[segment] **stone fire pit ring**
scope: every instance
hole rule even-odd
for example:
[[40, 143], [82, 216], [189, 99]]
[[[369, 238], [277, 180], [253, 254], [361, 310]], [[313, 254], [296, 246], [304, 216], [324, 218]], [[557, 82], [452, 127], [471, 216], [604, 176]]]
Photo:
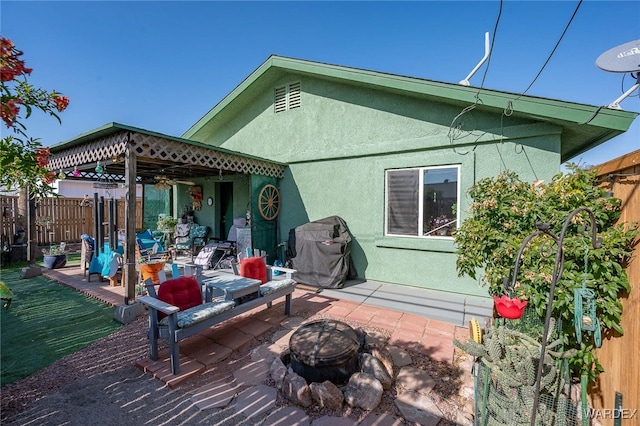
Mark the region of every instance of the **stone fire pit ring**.
[[301, 326], [292, 334], [289, 344], [290, 366], [294, 372], [305, 379], [308, 383], [330, 381], [337, 385], [346, 383], [351, 375], [358, 371], [358, 355], [361, 349], [360, 339], [356, 331], [346, 323], [330, 319], [323, 319], [310, 322]]

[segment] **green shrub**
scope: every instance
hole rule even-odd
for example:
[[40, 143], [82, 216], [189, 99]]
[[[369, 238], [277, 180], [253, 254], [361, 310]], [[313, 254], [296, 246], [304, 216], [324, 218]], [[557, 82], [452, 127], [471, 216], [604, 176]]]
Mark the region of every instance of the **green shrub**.
[[[603, 370], [595, 355], [595, 344], [592, 336], [583, 332], [582, 340], [579, 344], [574, 326], [574, 289], [585, 286], [595, 292], [596, 314], [601, 324], [603, 336], [613, 333], [623, 333], [620, 323], [622, 308], [619, 298], [631, 290], [624, 268], [631, 259], [634, 241], [639, 234], [637, 224], [615, 224], [620, 216], [621, 199], [606, 196], [606, 190], [597, 186], [595, 171], [582, 170], [575, 165], [569, 165], [569, 173], [555, 175], [549, 184], [538, 182], [531, 184], [521, 181], [514, 172], [507, 171], [494, 178], [482, 179], [470, 189], [469, 194], [473, 201], [470, 207], [470, 216], [454, 234], [457, 253], [457, 269], [460, 276], [467, 275], [475, 279], [482, 272], [482, 280], [491, 295], [504, 294], [503, 277], [511, 277], [519, 248], [528, 235], [535, 231], [538, 222], [550, 224], [549, 232], [556, 236], [560, 235], [564, 223], [571, 212], [580, 207], [585, 207], [593, 212], [597, 226], [598, 236], [602, 238], [602, 246], [596, 249], [591, 245], [590, 221], [588, 213], [582, 212], [573, 217], [563, 240], [564, 269], [555, 289], [553, 308], [553, 317], [562, 320], [565, 349], [578, 349], [578, 354], [569, 361], [573, 372], [587, 375], [590, 381], [594, 380], [597, 373]], [[556, 257], [557, 245], [551, 236], [538, 236], [530, 241], [523, 254], [516, 279], [515, 294], [529, 301], [529, 306], [543, 319], [545, 315]], [[585, 251], [588, 260], [585, 267]]]

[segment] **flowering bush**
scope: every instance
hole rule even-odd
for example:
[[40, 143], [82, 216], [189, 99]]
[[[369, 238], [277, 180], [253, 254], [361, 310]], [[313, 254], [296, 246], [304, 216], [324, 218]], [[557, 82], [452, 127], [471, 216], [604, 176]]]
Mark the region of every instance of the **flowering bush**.
[[[38, 109], [60, 121], [57, 113], [64, 111], [69, 103], [69, 99], [56, 91], [48, 92], [43, 89], [35, 88], [27, 82], [27, 76], [31, 74], [32, 69], [26, 67], [22, 58], [23, 53], [16, 48], [11, 40], [0, 37], [0, 94], [1, 100], [0, 117], [7, 128], [11, 130], [11, 134], [0, 139], [0, 186], [9, 190], [28, 187], [32, 195], [39, 197], [50, 195], [53, 191], [51, 185], [55, 180], [55, 173], [47, 168], [50, 153], [48, 148], [43, 148], [38, 139], [28, 137], [23, 121], [30, 116], [34, 109]], [[20, 112], [24, 106], [24, 117]]]
[[587, 213], [574, 216], [563, 240], [564, 269], [554, 291], [553, 316], [562, 320], [565, 349], [578, 349], [578, 354], [570, 360], [572, 367], [593, 380], [602, 368], [595, 355], [595, 346], [592, 338], [578, 341], [573, 324], [574, 318], [574, 290], [584, 284], [595, 293], [596, 313], [603, 328], [602, 335], [623, 332], [620, 322], [622, 308], [619, 298], [631, 289], [624, 268], [631, 258], [634, 242], [639, 234], [637, 224], [616, 223], [620, 216], [621, 199], [606, 197], [605, 190], [597, 186], [595, 171], [583, 170], [574, 165], [569, 165], [570, 173], [556, 175], [549, 184], [531, 184], [521, 181], [514, 172], [503, 172], [495, 178], [482, 179], [470, 189], [469, 193], [473, 201], [470, 207], [470, 216], [454, 234], [457, 250], [457, 268], [459, 275], [467, 275], [475, 279], [480, 270], [484, 271], [483, 280], [492, 296], [508, 293], [528, 301], [540, 318], [544, 318], [549, 298], [557, 247], [551, 237], [539, 237], [530, 241], [522, 257], [513, 291], [505, 291], [504, 277], [510, 285], [516, 257], [521, 244], [536, 228], [537, 222], [550, 223], [549, 231], [558, 237], [569, 214], [577, 208], [586, 207], [593, 212], [602, 246], [596, 249], [591, 246], [589, 219]]

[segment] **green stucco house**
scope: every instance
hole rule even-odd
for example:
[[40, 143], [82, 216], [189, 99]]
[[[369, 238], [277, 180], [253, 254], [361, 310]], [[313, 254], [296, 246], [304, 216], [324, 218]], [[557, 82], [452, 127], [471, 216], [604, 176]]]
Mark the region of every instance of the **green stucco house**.
[[[131, 159], [138, 155], [138, 180], [147, 167], [148, 174], [188, 172], [187, 177], [203, 187], [204, 199], [212, 198], [211, 205], [204, 204], [195, 219], [210, 225], [214, 235], [224, 236], [232, 218], [244, 217], [248, 209], [252, 216], [253, 246], [268, 251], [273, 260], [278, 242], [286, 241], [291, 228], [336, 214], [345, 221], [353, 237], [351, 255], [358, 278], [426, 289], [443, 311], [461, 313], [488, 306], [487, 291], [474, 280], [457, 277], [452, 232], [466, 217], [469, 201], [467, 190], [478, 180], [510, 169], [526, 180], [550, 180], [564, 162], [628, 130], [637, 113], [384, 73], [277, 56], [271, 56], [179, 138], [113, 124], [57, 146], [52, 152], [71, 158], [77, 144], [90, 142], [111, 155], [126, 151], [123, 173], [134, 172]], [[273, 221], [259, 220], [257, 198], [259, 190], [269, 183], [280, 190], [280, 212]], [[177, 185], [173, 195], [173, 214], [188, 200], [188, 188]], [[90, 171], [94, 157], [79, 161]], [[141, 168], [143, 156], [152, 157], [153, 162]], [[147, 148], [160, 141], [166, 145], [154, 151]], [[61, 168], [74, 163], [59, 161]], [[226, 225], [220, 220], [227, 215]]]
[[279, 241], [286, 240], [289, 229], [307, 222], [334, 215], [342, 216], [353, 235], [352, 256], [359, 278], [419, 287], [442, 293], [454, 294], [464, 299], [486, 296], [486, 291], [476, 282], [458, 277], [455, 268], [454, 243], [449, 231], [464, 220], [469, 202], [466, 192], [477, 180], [510, 168], [527, 180], [548, 180], [560, 170], [561, 163], [627, 130], [637, 114], [628, 112], [409, 77], [276, 56], [272, 56], [188, 130], [183, 138], [287, 164], [285, 176], [277, 182], [281, 192], [282, 206], [278, 220]]

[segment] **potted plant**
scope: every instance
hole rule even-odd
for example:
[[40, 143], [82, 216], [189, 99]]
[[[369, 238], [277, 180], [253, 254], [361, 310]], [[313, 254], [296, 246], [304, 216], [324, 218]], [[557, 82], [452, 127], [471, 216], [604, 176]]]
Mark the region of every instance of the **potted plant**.
[[177, 219], [171, 216], [165, 216], [160, 218], [157, 222], [157, 226], [158, 230], [165, 232], [174, 232], [178, 221]]
[[67, 261], [67, 253], [65, 249], [65, 244], [63, 241], [59, 246], [55, 245], [51, 245], [48, 249], [43, 249], [42, 251], [44, 256], [43, 261], [46, 268], [50, 269], [54, 269], [61, 268], [65, 266]]

